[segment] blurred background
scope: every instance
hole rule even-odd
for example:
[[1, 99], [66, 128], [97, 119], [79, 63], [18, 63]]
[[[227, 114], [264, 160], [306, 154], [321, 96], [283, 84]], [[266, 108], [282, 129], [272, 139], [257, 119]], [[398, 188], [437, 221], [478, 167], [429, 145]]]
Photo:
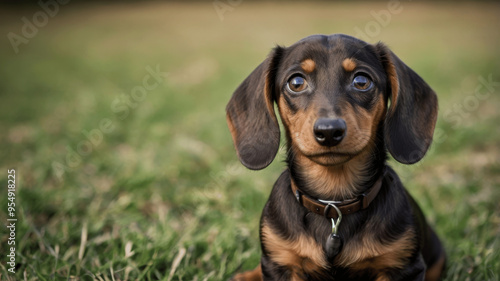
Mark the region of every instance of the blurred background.
[[7, 169], [15, 169], [16, 274], [8, 272], [9, 230], [3, 227], [0, 233], [0, 280], [226, 280], [236, 271], [254, 268], [260, 260], [258, 229], [260, 214], [274, 182], [285, 166], [283, 150], [269, 168], [258, 172], [246, 170], [237, 160], [225, 119], [225, 106], [234, 90], [277, 44], [287, 46], [310, 34], [346, 33], [372, 43], [383, 41], [408, 65], [426, 80], [439, 95], [440, 109], [433, 147], [424, 160], [413, 167], [391, 162], [445, 243], [449, 262], [446, 280], [498, 280], [500, 276], [500, 95], [500, 5], [495, 2], [346, 1], [332, 2], [254, 2], [247, 0], [191, 2], [151, 2], [147, 1], [81, 2], [65, 0], [42, 0], [3, 4], [0, 9], [0, 177], [2, 184], [0, 199], [0, 222], [8, 224]]

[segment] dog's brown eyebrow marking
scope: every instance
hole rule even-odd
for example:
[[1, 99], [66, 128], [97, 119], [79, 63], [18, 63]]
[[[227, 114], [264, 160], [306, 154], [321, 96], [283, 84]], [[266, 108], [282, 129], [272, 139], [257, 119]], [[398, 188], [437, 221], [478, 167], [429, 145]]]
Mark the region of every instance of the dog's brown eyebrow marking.
[[356, 67], [357, 66], [355, 61], [354, 60], [350, 58], [346, 58], [342, 63], [342, 67], [343, 67], [345, 71], [349, 72], [353, 71]]
[[314, 61], [311, 59], [305, 59], [305, 60], [301, 62], [301, 67], [306, 73], [310, 73], [314, 71], [315, 67], [316, 66]]

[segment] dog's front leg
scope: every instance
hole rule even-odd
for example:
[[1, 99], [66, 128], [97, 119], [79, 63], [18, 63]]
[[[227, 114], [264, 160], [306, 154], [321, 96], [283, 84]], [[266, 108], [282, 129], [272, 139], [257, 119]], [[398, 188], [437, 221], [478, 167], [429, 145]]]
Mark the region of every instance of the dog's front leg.
[[425, 263], [421, 254], [414, 260], [414, 262], [407, 266], [403, 269], [397, 269], [391, 270], [384, 274], [384, 276], [379, 275], [377, 280], [405, 281], [424, 281], [425, 279], [426, 267]]
[[262, 274], [261, 265], [259, 264], [255, 269], [238, 274], [231, 278], [230, 281], [262, 281]]
[[281, 281], [298, 280], [296, 281], [303, 280], [307, 280], [307, 278], [299, 275], [304, 275], [302, 274], [298, 274], [299, 271], [296, 272], [291, 269], [287, 267], [278, 265], [270, 260], [267, 256], [263, 255], [261, 259], [262, 281]]

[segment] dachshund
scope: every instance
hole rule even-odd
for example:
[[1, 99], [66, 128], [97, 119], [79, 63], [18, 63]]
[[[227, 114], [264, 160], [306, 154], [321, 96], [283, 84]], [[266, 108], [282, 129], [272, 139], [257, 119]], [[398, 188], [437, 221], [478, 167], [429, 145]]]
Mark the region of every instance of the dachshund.
[[256, 269], [235, 275], [233, 280], [440, 280], [445, 267], [446, 254], [437, 235], [427, 223], [420, 208], [404, 187], [394, 170], [386, 164], [389, 152], [396, 161], [405, 164], [413, 164], [422, 159], [431, 144], [437, 118], [438, 104], [436, 94], [424, 80], [405, 64], [384, 43], [370, 44], [347, 35], [311, 35], [288, 47], [276, 46], [270, 54], [241, 84], [233, 94], [226, 108], [228, 125], [239, 160], [249, 169], [259, 170], [268, 166], [276, 156], [280, 142], [280, 129], [275, 110], [275, 102], [285, 131], [287, 148], [286, 169], [275, 183], [260, 219], [261, 262]]

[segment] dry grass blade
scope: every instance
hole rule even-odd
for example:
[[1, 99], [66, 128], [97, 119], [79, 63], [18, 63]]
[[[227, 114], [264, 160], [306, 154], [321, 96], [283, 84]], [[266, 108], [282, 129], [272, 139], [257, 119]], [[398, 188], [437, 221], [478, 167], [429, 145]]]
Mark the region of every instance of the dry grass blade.
[[86, 221], [83, 225], [82, 230], [81, 237], [81, 241], [78, 255], [78, 259], [81, 261], [83, 258], [87, 241], [88, 229], [88, 225]]
[[181, 248], [175, 258], [172, 264], [172, 267], [167, 280], [169, 281], [172, 280], [176, 270], [186, 253], [186, 249], [185, 248]]

